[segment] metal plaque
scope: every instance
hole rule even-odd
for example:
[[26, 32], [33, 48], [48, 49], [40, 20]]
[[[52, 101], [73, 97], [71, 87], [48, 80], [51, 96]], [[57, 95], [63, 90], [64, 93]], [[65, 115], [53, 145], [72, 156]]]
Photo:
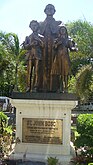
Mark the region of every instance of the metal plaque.
[[22, 121], [22, 142], [25, 143], [34, 143], [51, 144], [62, 144], [62, 136], [63, 124], [63, 120], [57, 120], [49, 119], [45, 119], [29, 118], [23, 118]]

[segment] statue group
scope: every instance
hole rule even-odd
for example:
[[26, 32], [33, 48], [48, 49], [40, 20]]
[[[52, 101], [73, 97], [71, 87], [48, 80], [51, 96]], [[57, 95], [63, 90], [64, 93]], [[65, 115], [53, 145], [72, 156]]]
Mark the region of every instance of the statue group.
[[27, 52], [26, 54], [27, 58], [27, 92], [67, 92], [68, 86], [68, 76], [69, 78], [71, 68], [71, 64], [69, 55], [69, 51], [77, 51], [76, 45], [74, 41], [68, 36], [67, 28], [63, 25], [61, 21], [56, 21], [53, 17], [56, 11], [54, 6], [52, 4], [48, 4], [45, 8], [46, 19], [42, 22], [37, 22], [36, 20], [32, 20], [29, 25], [32, 31], [31, 35], [27, 36], [23, 44], [25, 50], [26, 48]]

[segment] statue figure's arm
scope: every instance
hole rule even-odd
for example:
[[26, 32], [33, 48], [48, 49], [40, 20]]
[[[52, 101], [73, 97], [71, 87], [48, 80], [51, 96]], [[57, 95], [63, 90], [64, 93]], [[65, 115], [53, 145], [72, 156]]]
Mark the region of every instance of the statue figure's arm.
[[59, 45], [62, 45], [62, 40], [59, 40], [58, 38], [54, 40], [54, 42], [53, 46], [55, 49], [58, 48]]
[[25, 38], [24, 47], [26, 50], [31, 50], [31, 48], [37, 45], [38, 45], [38, 40], [32, 35], [31, 37], [31, 34], [28, 38], [28, 36]]
[[35, 36], [34, 41], [30, 44], [33, 46], [37, 45], [43, 48], [44, 46], [44, 38], [39, 36]]
[[24, 49], [29, 50], [30, 44], [30, 38], [27, 36], [26, 35], [25, 42], [24, 40], [23, 45]]
[[70, 50], [71, 51], [76, 51], [77, 53], [78, 50], [77, 45], [74, 41], [73, 39], [69, 38], [68, 39], [68, 47]]

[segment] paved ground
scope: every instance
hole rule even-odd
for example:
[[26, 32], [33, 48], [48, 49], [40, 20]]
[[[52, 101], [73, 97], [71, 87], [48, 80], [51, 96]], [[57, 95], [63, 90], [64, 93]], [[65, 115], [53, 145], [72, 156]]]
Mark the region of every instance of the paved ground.
[[44, 162], [34, 161], [29, 161], [15, 160], [6, 160], [2, 163], [5, 165], [45, 165], [45, 163]]
[[41, 162], [39, 162], [27, 161], [28, 162], [23, 162], [17, 164], [19, 165], [45, 165], [45, 163]]

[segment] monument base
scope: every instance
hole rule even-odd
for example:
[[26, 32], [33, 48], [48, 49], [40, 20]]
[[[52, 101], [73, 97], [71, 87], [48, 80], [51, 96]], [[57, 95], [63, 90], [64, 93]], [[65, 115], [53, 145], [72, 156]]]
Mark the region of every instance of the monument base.
[[[71, 131], [70, 133], [71, 127], [71, 111], [76, 105], [76, 98], [71, 100], [71, 97], [67, 96], [67, 95], [63, 97], [61, 93], [58, 95], [54, 94], [55, 96], [54, 98], [52, 94], [48, 94], [46, 99], [42, 99], [45, 97], [40, 97], [41, 99], [36, 98], [36, 96], [34, 96], [34, 100], [32, 97], [28, 99], [24, 99], [23, 97], [18, 99], [16, 98], [12, 98], [12, 103], [16, 108], [16, 138], [20, 139], [20, 143], [17, 144], [15, 148], [14, 154], [11, 155], [11, 158], [18, 159], [25, 159], [29, 160], [47, 162], [47, 158], [50, 157], [55, 157], [60, 160], [58, 161], [63, 165], [69, 164], [68, 163], [72, 157], [71, 152], [70, 141], [70, 137]], [[57, 96], [61, 99], [56, 99]]]
[[37, 154], [33, 154], [27, 153], [25, 160], [24, 157], [23, 159], [24, 153], [14, 153], [16, 154], [12, 154], [10, 157], [10, 159], [14, 159], [14, 160], [18, 159], [16, 160], [21, 159], [24, 161], [28, 161], [39, 162], [45, 162], [43, 163], [47, 164], [47, 159], [50, 157], [56, 158], [55, 157], [57, 158], [60, 165], [70, 165], [70, 162], [72, 158], [72, 155], [64, 156], [60, 155], [62, 156], [52, 155], [54, 154], [48, 155], [42, 155], [44, 154], [41, 155]]

